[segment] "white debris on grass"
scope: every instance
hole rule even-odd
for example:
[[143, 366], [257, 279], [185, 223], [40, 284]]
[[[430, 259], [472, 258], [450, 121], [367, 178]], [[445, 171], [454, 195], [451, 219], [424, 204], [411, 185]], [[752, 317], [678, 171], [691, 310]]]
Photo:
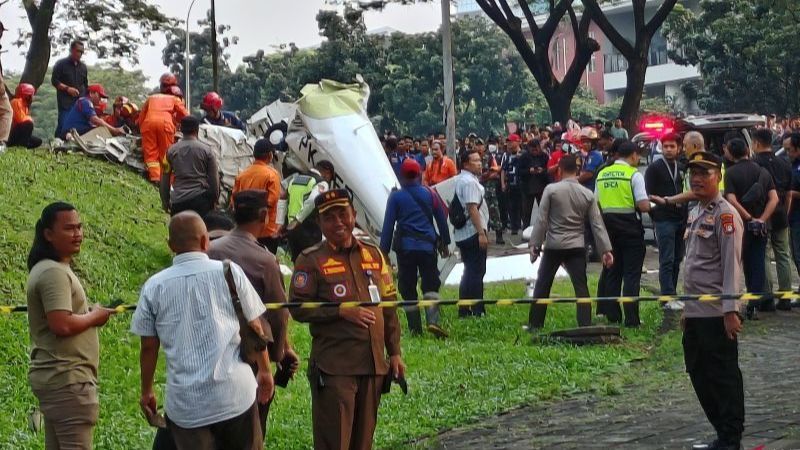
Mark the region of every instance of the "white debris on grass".
[[[491, 258], [487, 259], [486, 272], [484, 279], [485, 283], [515, 280], [532, 280], [538, 271], [541, 258], [534, 264], [530, 264], [530, 257], [528, 253], [524, 254]], [[463, 273], [463, 263], [458, 263], [454, 268], [447, 278], [445, 284], [453, 286], [459, 284]], [[559, 268], [555, 277], [564, 277], [568, 276], [566, 272], [563, 268]]]

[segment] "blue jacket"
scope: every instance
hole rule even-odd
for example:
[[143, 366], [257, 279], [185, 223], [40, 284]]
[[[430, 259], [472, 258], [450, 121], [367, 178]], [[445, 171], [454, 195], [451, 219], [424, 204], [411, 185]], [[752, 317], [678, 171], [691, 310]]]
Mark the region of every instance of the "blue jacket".
[[397, 151], [389, 153], [388, 157], [391, 165], [398, 179], [401, 179], [400, 169], [402, 164], [406, 159], [411, 158], [415, 159], [420, 165], [422, 171], [424, 172], [426, 169], [426, 162], [424, 157], [420, 152], [419, 154], [407, 153], [402, 155]]
[[245, 125], [234, 113], [227, 111], [221, 111], [221, 114], [219, 118], [215, 119], [212, 118], [207, 115], [203, 118], [209, 123], [213, 125], [222, 126], [241, 130], [246, 131]]
[[[399, 245], [399, 249], [405, 251], [416, 250], [430, 252], [436, 252], [436, 229], [438, 228], [443, 243], [450, 244], [450, 239], [446, 207], [441, 198], [430, 189], [421, 185], [417, 180], [403, 186], [401, 190], [393, 191], [388, 199], [381, 236], [380, 248], [387, 253], [391, 250], [396, 223], [398, 232], [402, 235]], [[433, 215], [432, 219], [422, 210], [412, 195], [419, 199], [421, 203], [428, 206]], [[437, 223], [435, 229], [432, 220]]]

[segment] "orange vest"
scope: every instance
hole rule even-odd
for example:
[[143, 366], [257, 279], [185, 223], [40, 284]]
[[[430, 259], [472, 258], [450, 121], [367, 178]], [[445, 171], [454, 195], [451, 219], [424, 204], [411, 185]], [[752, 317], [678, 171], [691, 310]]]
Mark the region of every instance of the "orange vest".
[[140, 114], [138, 123], [142, 125], [146, 123], [158, 123], [171, 122], [176, 126], [182, 119], [188, 115], [184, 102], [179, 98], [171, 95], [163, 94], [155, 94], [150, 96], [144, 105]]

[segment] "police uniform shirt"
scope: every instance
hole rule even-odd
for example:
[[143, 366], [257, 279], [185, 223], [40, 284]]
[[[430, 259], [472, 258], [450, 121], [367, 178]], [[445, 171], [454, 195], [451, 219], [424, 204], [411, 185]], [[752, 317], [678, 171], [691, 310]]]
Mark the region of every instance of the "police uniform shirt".
[[[312, 339], [311, 359], [323, 373], [331, 375], [386, 375], [389, 369], [384, 350], [391, 356], [400, 355], [400, 327], [395, 308], [369, 307], [376, 315], [375, 323], [368, 328], [363, 328], [340, 317], [338, 308], [295, 308], [290, 312], [295, 320], [308, 323]], [[290, 289], [291, 302], [368, 302], [370, 281], [378, 287], [382, 301], [396, 301], [396, 292], [390, 267], [377, 247], [354, 239], [354, 245], [350, 248], [335, 248], [327, 241], [305, 250], [297, 259]]]
[[[743, 229], [742, 220], [731, 204], [719, 196], [705, 206], [697, 205], [690, 213], [685, 236], [686, 246], [686, 253], [684, 269], [684, 289], [686, 294], [696, 295], [703, 294], [739, 294], [742, 275], [741, 248]], [[686, 302], [683, 315], [688, 318], [720, 317], [730, 311], [739, 311], [740, 307], [738, 300], [725, 300], [713, 302], [700, 302], [694, 301]]]

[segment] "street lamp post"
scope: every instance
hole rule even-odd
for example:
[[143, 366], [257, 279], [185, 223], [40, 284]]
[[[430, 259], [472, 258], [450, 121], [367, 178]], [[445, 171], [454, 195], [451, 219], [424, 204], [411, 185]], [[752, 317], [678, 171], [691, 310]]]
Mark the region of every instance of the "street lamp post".
[[192, 0], [187, 13], [186, 26], [186, 44], [185, 67], [185, 92], [186, 106], [187, 110], [191, 111], [191, 103], [190, 80], [190, 61], [191, 57], [190, 42], [190, 34], [189, 29], [191, 12], [196, 0]]

